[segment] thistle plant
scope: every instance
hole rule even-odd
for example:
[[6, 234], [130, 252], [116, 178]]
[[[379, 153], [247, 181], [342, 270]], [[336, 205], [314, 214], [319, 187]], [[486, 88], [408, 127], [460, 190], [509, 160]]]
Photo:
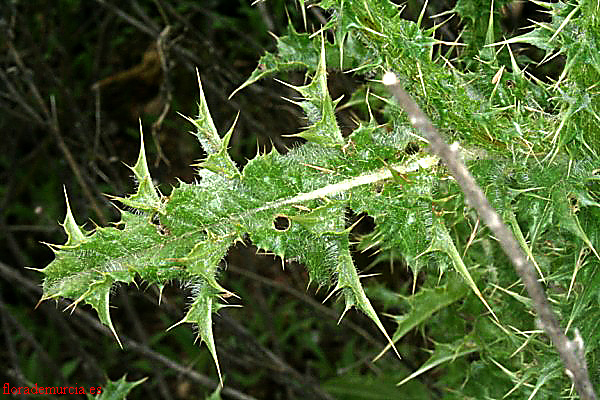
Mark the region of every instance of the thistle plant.
[[[307, 267], [311, 283], [343, 298], [346, 312], [354, 306], [374, 322], [393, 349], [408, 331], [419, 326], [434, 345], [431, 358], [400, 384], [432, 368], [442, 366], [447, 370], [440, 382], [459, 397], [474, 397], [572, 396], [570, 378], [543, 333], [545, 320], [536, 326], [535, 307], [494, 236], [480, 222], [471, 197], [464, 195], [449, 169], [426, 149], [429, 138], [410, 126], [423, 126], [391, 99], [380, 79], [386, 71], [394, 71], [407, 93], [417, 99], [424, 112], [449, 143], [457, 142], [452, 153], [462, 158], [498, 216], [506, 224], [545, 290], [565, 332], [577, 330], [577, 361], [594, 365], [598, 355], [598, 207], [598, 150], [600, 54], [599, 6], [591, 1], [540, 3], [552, 16], [552, 23], [541, 24], [529, 33], [506, 40], [500, 37], [496, 11], [506, 2], [459, 1], [453, 11], [466, 20], [465, 43], [436, 40], [437, 27], [422, 29], [423, 12], [416, 22], [401, 19], [401, 7], [386, 0], [324, 0], [316, 3], [332, 13], [327, 25], [314, 34], [298, 33], [290, 26], [287, 35], [277, 39], [277, 52], [263, 55], [256, 70], [238, 90], [268, 76], [301, 69], [307, 70], [307, 85], [285, 84], [299, 93], [292, 101], [305, 113], [309, 126], [297, 135], [307, 141], [283, 154], [273, 151], [258, 154], [240, 170], [226, 151], [234, 128], [221, 135], [213, 124], [199, 78], [200, 98], [197, 116], [188, 118], [207, 157], [198, 164], [195, 182], [181, 182], [166, 196], [154, 186], [146, 162], [142, 133], [139, 157], [132, 169], [138, 187], [133, 195], [113, 198], [121, 207], [121, 220], [113, 226], [87, 232], [76, 223], [67, 201], [67, 215], [63, 224], [68, 237], [65, 245], [54, 245], [56, 259], [44, 269], [44, 300], [65, 297], [92, 306], [118, 339], [109, 314], [109, 295], [115, 284], [139, 281], [163, 287], [174, 280], [189, 284], [193, 296], [182, 322], [196, 324], [199, 338], [206, 344], [221, 375], [212, 329], [212, 318], [235, 294], [220, 285], [221, 261], [235, 242], [249, 243], [284, 260], [297, 260]], [[347, 210], [374, 218], [375, 229], [360, 238], [359, 248], [377, 248], [381, 258], [400, 256], [415, 275], [425, 272], [425, 283], [398, 298], [398, 305], [409, 304], [409, 312], [393, 317], [398, 328], [389, 336], [365, 291], [352, 257], [351, 230], [345, 218]], [[335, 68], [364, 80], [352, 100], [366, 115], [348, 137], [343, 136], [335, 115], [340, 99], [332, 99], [327, 89], [327, 68]], [[525, 62], [508, 47], [513, 43], [533, 44], [546, 51], [546, 58], [565, 56], [565, 67], [557, 80], [548, 84], [527, 73]], [[581, 398], [595, 398], [590, 384], [587, 392], [577, 387]], [[324, 39], [323, 31], [333, 32], [333, 44]], [[592, 367], [592, 383], [599, 381]]]

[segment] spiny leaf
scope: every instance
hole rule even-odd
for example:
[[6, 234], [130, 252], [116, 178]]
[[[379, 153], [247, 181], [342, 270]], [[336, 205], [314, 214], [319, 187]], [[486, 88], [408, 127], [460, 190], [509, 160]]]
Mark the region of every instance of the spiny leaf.
[[272, 75], [277, 72], [304, 68], [309, 67], [316, 67], [319, 55], [315, 50], [308, 34], [298, 34], [295, 30], [292, 24], [288, 24], [288, 35], [277, 38], [277, 50], [276, 54], [268, 53], [261, 57], [257, 67], [246, 81], [231, 94], [230, 99], [239, 91], [265, 77]]
[[201, 82], [199, 71], [197, 69], [197, 77], [199, 89], [199, 94], [200, 100], [198, 106], [199, 109], [198, 116], [194, 119], [186, 117], [196, 128], [196, 132], [193, 133], [197, 138], [206, 154], [213, 154], [219, 152], [222, 146], [222, 141], [218, 133], [211, 116], [207, 104]]
[[140, 120], [140, 150], [136, 164], [129, 168], [133, 171], [137, 185], [137, 192], [133, 195], [123, 198], [110, 196], [114, 199], [119, 201], [125, 205], [140, 210], [150, 212], [156, 212], [160, 210], [161, 206], [161, 197], [154, 185], [152, 181], [147, 163], [144, 145], [144, 141], [142, 128]]
[[[143, 228], [148, 222], [144, 217], [122, 212], [121, 224], [126, 226], [123, 231], [115, 228], [99, 228], [83, 241], [67, 246], [57, 246], [61, 250], [56, 251], [56, 259], [42, 271], [46, 276], [44, 283], [44, 291], [41, 301], [59, 297], [73, 298], [75, 302], [68, 307], [74, 308], [81, 302], [91, 305], [96, 311], [102, 323], [108, 326], [119, 342], [119, 340], [110, 317], [109, 304], [109, 298], [112, 285], [116, 282], [132, 283], [133, 279], [134, 264], [138, 261], [140, 249], [158, 237], [151, 238], [150, 231]], [[140, 235], [144, 235], [146, 243], [141, 243], [136, 239]]]
[[497, 316], [488, 304], [481, 293], [468, 270], [455, 246], [453, 241], [448, 232], [444, 224], [438, 218], [434, 218], [434, 234], [432, 243], [428, 251], [441, 251], [447, 254], [453, 262], [454, 267], [485, 306], [490, 312], [496, 321], [498, 321]]
[[[297, 33], [292, 24], [288, 24], [287, 35], [276, 38], [278, 50], [274, 53], [267, 53], [261, 57], [256, 68], [245, 82], [231, 93], [230, 98], [234, 96], [237, 92], [260, 80], [278, 73], [293, 70], [307, 69], [315, 72], [320, 61], [321, 54], [320, 43], [316, 43], [311, 39], [312, 35], [305, 33]], [[356, 42], [356, 38], [351, 38], [350, 43], [346, 42], [346, 53], [343, 59], [343, 69], [364, 69], [373, 68], [376, 64], [369, 49]], [[332, 44], [324, 43], [326, 64], [338, 67], [342, 57], [337, 43]]]
[[64, 222], [61, 224], [64, 230], [67, 235], [67, 242], [62, 246], [66, 247], [71, 246], [76, 246], [81, 243], [85, 241], [86, 236], [81, 229], [77, 224], [72, 214], [66, 190], [66, 188], [64, 188], [65, 199], [66, 203], [66, 214]]
[[147, 378], [143, 378], [137, 381], [129, 382], [126, 381], [126, 374], [117, 381], [109, 381], [104, 385], [102, 387], [101, 393], [94, 397], [90, 394], [86, 394], [89, 400], [93, 399], [100, 400], [124, 400], [131, 390], [137, 386], [141, 384], [147, 380]]
[[512, 229], [513, 234], [535, 267], [539, 275], [542, 282], [545, 282], [545, 279], [541, 270], [531, 250], [530, 246], [528, 246], [521, 230], [516, 219], [515, 213], [509, 210], [504, 213], [508, 220], [508, 223]]
[[292, 136], [298, 136], [313, 142], [330, 145], [343, 144], [344, 142], [341, 132], [335, 118], [334, 110], [339, 100], [334, 102], [330, 98], [327, 85], [325, 48], [325, 39], [321, 36], [321, 48], [319, 60], [312, 82], [304, 86], [289, 86], [301, 93], [304, 97], [304, 101], [298, 103], [304, 110], [312, 126], [300, 133]]
[[435, 350], [429, 359], [415, 371], [398, 383], [398, 386], [402, 385], [429, 370], [445, 363], [470, 354], [479, 350], [479, 347], [476, 345], [477, 341], [475, 337], [471, 334], [470, 334], [450, 344], [436, 343]]
[[224, 177], [229, 180], [232, 179], [240, 179], [240, 172], [231, 158], [228, 152], [228, 146], [238, 117], [237, 116], [229, 131], [224, 136], [222, 139], [217, 152], [210, 153], [206, 159], [200, 163], [194, 165], [211, 171]]
[[[597, 21], [598, 10], [594, 8], [593, 3], [584, 1], [571, 3], [561, 1], [554, 3], [544, 3], [552, 17], [551, 23], [537, 23], [535, 29], [526, 33], [494, 44], [528, 43], [544, 50], [546, 54], [541, 64], [561, 54], [566, 58], [564, 67], [557, 81], [552, 85], [552, 89], [559, 91], [563, 110], [560, 123], [554, 130], [552, 144], [556, 147], [547, 157], [552, 161], [561, 148], [574, 140], [585, 148], [593, 150], [597, 155], [600, 151], [597, 130], [592, 128], [600, 122], [600, 102], [592, 100], [599, 95], [589, 90], [600, 80], [600, 31]], [[566, 79], [574, 84], [561, 86]], [[579, 151], [576, 146], [571, 146], [574, 151]]]
[[198, 336], [207, 346], [212, 356], [216, 366], [220, 381], [222, 387], [223, 381], [215, 346], [212, 328], [212, 314], [217, 311], [221, 307], [216, 300], [218, 292], [204, 282], [200, 282], [192, 286], [192, 295], [195, 300], [191, 305], [187, 313], [183, 319], [167, 329], [169, 330], [183, 323], [195, 323], [198, 329]]
[[339, 249], [336, 272], [337, 276], [337, 283], [333, 292], [341, 291], [345, 298], [346, 306], [341, 318], [352, 307], [356, 307], [368, 316], [376, 325], [386, 338], [396, 354], [400, 359], [400, 356], [393, 342], [387, 333], [375, 311], [367, 297], [361, 284], [349, 250], [349, 245], [348, 238], [344, 237], [339, 239], [336, 244]]
[[[467, 294], [468, 290], [462, 281], [449, 274], [448, 282], [444, 285], [433, 288], [423, 288], [416, 293], [405, 300], [411, 305], [411, 311], [402, 315], [396, 316], [393, 318], [398, 325], [392, 337], [394, 343], [398, 342], [404, 335], [431, 317], [431, 315], [457, 301]], [[376, 357], [378, 358], [388, 350], [389, 346], [388, 346]]]
[[[237, 240], [247, 237], [260, 249], [274, 253], [283, 259], [294, 258], [307, 265], [311, 279], [319, 285], [335, 285], [334, 291], [344, 295], [347, 310], [354, 306], [366, 314], [391, 342], [362, 288], [349, 251], [348, 231], [344, 227], [345, 209], [352, 194], [372, 185], [394, 180], [392, 171], [402, 174], [419, 174], [436, 163], [436, 159], [425, 156], [389, 163], [383, 160], [398, 151], [396, 138], [384, 137], [383, 129], [372, 126], [352, 136], [354, 140], [367, 142], [367, 134], [381, 141], [367, 151], [346, 151], [352, 145], [340, 136], [338, 126], [325, 128], [334, 134], [325, 146], [321, 143], [307, 143], [282, 155], [273, 150], [250, 161], [241, 174], [226, 152], [231, 129], [222, 140], [215, 132], [205, 101], [201, 100], [200, 117], [193, 121], [199, 140], [209, 155], [198, 171], [199, 181], [191, 184], [181, 182], [168, 197], [163, 197], [151, 184], [142, 141], [137, 164], [132, 168], [140, 184], [134, 202], [131, 197], [120, 201], [137, 206], [150, 214], [121, 211], [121, 219], [116, 227], [98, 228], [91, 234], [83, 237], [74, 230], [78, 240], [68, 247], [58, 247], [55, 260], [43, 271], [45, 275], [43, 300], [61, 296], [76, 299], [74, 305], [84, 302], [96, 309], [101, 321], [114, 331], [109, 312], [109, 298], [112, 285], [119, 282], [132, 283], [137, 275], [143, 281], [161, 286], [174, 279], [194, 283], [190, 309], [182, 321], [196, 324], [200, 339], [206, 343], [214, 359], [218, 363], [212, 332], [212, 313], [220, 309], [219, 298], [233, 295], [218, 283], [219, 264], [229, 247]], [[306, 103], [320, 110], [320, 119], [335, 125], [334, 105], [326, 89], [325, 68], [323, 62], [312, 83], [302, 89]], [[281, 230], [277, 225], [277, 218], [283, 218], [288, 226]], [[73, 225], [72, 217], [67, 217], [69, 226]]]
[[561, 183], [554, 187], [551, 194], [558, 224], [558, 226], [569, 231], [583, 241], [590, 249], [599, 260], [600, 257], [589, 238], [583, 230], [574, 211], [570, 206], [569, 201], [569, 194], [566, 189], [565, 185]]
[[494, 43], [494, 1], [491, 1], [490, 6], [490, 10], [487, 29], [485, 39], [485, 46], [480, 50], [479, 55], [483, 62], [493, 62], [495, 59], [495, 53], [493, 48], [486, 46]]
[[[173, 279], [192, 285], [193, 296], [183, 321], [196, 324], [199, 339], [206, 343], [220, 373], [212, 329], [212, 313], [223, 307], [223, 298], [233, 295], [219, 284], [220, 261], [234, 242], [248, 239], [261, 250], [305, 263], [311, 281], [345, 298], [345, 312], [354, 306], [363, 312], [388, 336], [365, 294], [351, 255], [345, 217], [347, 209], [373, 217], [375, 228], [367, 237], [371, 248], [399, 253], [413, 273], [413, 310], [399, 324], [394, 339], [465, 294], [465, 285], [416, 289], [417, 274], [434, 269], [444, 272], [450, 258], [457, 272], [486, 305], [474, 277], [491, 278], [491, 286], [526, 304], [519, 287], [503, 289], [515, 280], [494, 257], [495, 245], [491, 240], [475, 238], [470, 251], [461, 257], [455, 245], [463, 232], [471, 233], [469, 216], [459, 191], [437, 159], [424, 155], [416, 138], [395, 106], [381, 97], [378, 109], [347, 138], [342, 138], [335, 120], [335, 102], [326, 90], [326, 65], [350, 69], [377, 91], [377, 84], [371, 81], [384, 67], [402, 71], [408, 92], [427, 95], [419, 99], [441, 131], [475, 151], [469, 166], [501, 214], [525, 233], [519, 239], [539, 260], [549, 282], [561, 285], [576, 277], [584, 289], [571, 314], [574, 324], [584, 323], [586, 344], [593, 346], [598, 313], [586, 312], [594, 301], [597, 262], [592, 256], [572, 267], [577, 252], [598, 247], [598, 189], [596, 123], [600, 121], [596, 89], [599, 69], [598, 26], [582, 25], [581, 15], [594, 11], [589, 2], [572, 5], [560, 2], [547, 7], [555, 11], [549, 35], [541, 25], [528, 39], [553, 41], [547, 49], [563, 53], [568, 61], [555, 89], [528, 78], [511, 53], [510, 64], [498, 66], [502, 55], [483, 49], [495, 62], [478, 66], [477, 71], [460, 72], [451, 60], [432, 60], [432, 48], [440, 41], [412, 21], [401, 20], [400, 7], [387, 0], [326, 0], [319, 4], [334, 8], [324, 30], [333, 30], [334, 43], [289, 29], [287, 35], [277, 39], [278, 54], [265, 54], [258, 68], [240, 88], [274, 73], [306, 68], [311, 83], [297, 87], [303, 98], [293, 102], [303, 108], [311, 125], [303, 134], [311, 142], [295, 147], [283, 156], [276, 151], [255, 156], [241, 172], [226, 152], [233, 128], [221, 138], [211, 118], [201, 85], [198, 117], [190, 120], [207, 157], [198, 166], [197, 181], [181, 183], [166, 197], [152, 186], [142, 145], [134, 171], [138, 185], [136, 194], [120, 201], [135, 210], [122, 211], [120, 223], [88, 233], [78, 227], [68, 208], [64, 224], [68, 234], [67, 245], [54, 247], [56, 258], [44, 271], [44, 300], [62, 296], [93, 305], [103, 322], [113, 328], [107, 308], [111, 285], [139, 280], [162, 287]], [[474, 318], [473, 333], [454, 342], [456, 335], [445, 331], [451, 325], [431, 323], [423, 330], [435, 344], [436, 331], [449, 339], [437, 345], [433, 357], [412, 376], [459, 356], [484, 349], [486, 354], [501, 355], [503, 364], [535, 359], [523, 376], [540, 378], [537, 364], [551, 365], [546, 343], [528, 332], [535, 324], [527, 309], [513, 309], [496, 300], [493, 310], [511, 322], [510, 329], [489, 318]], [[487, 14], [503, 2], [458, 2], [457, 6], [484, 4], [461, 14], [483, 28], [466, 40], [474, 55], [498, 36], [497, 17]], [[489, 263], [484, 273], [471, 275], [466, 265]], [[480, 311], [470, 300], [460, 304], [461, 312]], [[556, 386], [545, 371], [538, 383]], [[557, 289], [561, 309], [571, 306]], [[475, 366], [494, 376], [483, 361]], [[392, 122], [380, 127], [373, 116]], [[511, 70], [515, 88], [506, 84]], [[459, 62], [472, 67], [471, 60], [461, 57]], [[573, 246], [571, 235], [585, 244]], [[551, 154], [546, 160], [538, 159], [539, 154]], [[583, 150], [570, 145], [579, 141]]]

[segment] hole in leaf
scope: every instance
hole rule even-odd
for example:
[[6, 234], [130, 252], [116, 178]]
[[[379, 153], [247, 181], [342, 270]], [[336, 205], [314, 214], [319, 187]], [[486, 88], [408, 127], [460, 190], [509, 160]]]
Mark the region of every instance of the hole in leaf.
[[571, 195], [568, 197], [570, 202], [571, 206], [576, 206], [578, 201], [577, 202], [577, 198], [574, 196]]
[[367, 214], [363, 212], [364, 213], [357, 214], [351, 210], [347, 209], [345, 217], [345, 228], [353, 226], [352, 234], [360, 236], [368, 234], [372, 232], [375, 227], [375, 223], [373, 218]]
[[577, 198], [573, 195], [570, 195], [569, 194], [568, 199], [572, 213], [577, 213], [579, 210], [579, 203]]
[[284, 232], [288, 230], [290, 226], [291, 225], [290, 220], [287, 216], [283, 215], [278, 215], [274, 218], [273, 223], [273, 225], [274, 229], [280, 232]]
[[409, 142], [405, 147], [404, 151], [405, 151], [407, 155], [413, 155], [418, 153], [420, 149], [418, 143], [414, 142]]
[[164, 226], [162, 224], [160, 220], [159, 215], [157, 212], [156, 214], [154, 214], [151, 220], [151, 223], [156, 226], [157, 231], [161, 236], [165, 236], [170, 234], [170, 231]]

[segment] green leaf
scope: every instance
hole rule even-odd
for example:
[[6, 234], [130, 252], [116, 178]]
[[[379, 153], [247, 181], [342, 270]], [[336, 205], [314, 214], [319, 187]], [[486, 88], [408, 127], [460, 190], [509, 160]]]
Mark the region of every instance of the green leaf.
[[333, 292], [341, 291], [344, 296], [346, 305], [342, 317], [352, 307], [356, 307], [368, 316], [377, 326], [384, 335], [399, 358], [400, 356], [391, 339], [383, 326], [370, 302], [367, 297], [361, 284], [349, 250], [349, 242], [347, 236], [334, 244], [339, 250], [336, 272], [337, 276], [337, 284]]
[[197, 325], [198, 329], [198, 336], [207, 346], [212, 356], [216, 366], [220, 381], [222, 386], [223, 382], [215, 346], [212, 328], [212, 314], [222, 307], [215, 301], [218, 292], [204, 282], [200, 282], [192, 286], [192, 295], [195, 299], [184, 318], [180, 321], [169, 328], [169, 330], [183, 323], [193, 323]]
[[351, 37], [345, 40], [345, 56], [339, 45], [339, 38], [334, 45], [326, 42], [317, 43], [309, 33], [298, 33], [290, 22], [285, 36], [276, 38], [277, 51], [273, 53], [267, 53], [261, 57], [256, 68], [245, 82], [232, 92], [230, 98], [234, 96], [237, 92], [260, 80], [278, 73], [295, 70], [307, 69], [314, 72], [321, 61], [322, 51], [320, 47], [324, 46], [326, 62], [322, 65], [340, 66], [340, 62], [343, 62], [342, 69], [366, 69], [373, 68], [376, 64], [373, 60], [373, 55], [368, 49], [358, 43], [356, 37]]
[[203, 162], [195, 165], [207, 169], [228, 179], [239, 179], [240, 174], [238, 169], [228, 153], [228, 144], [237, 121], [237, 117], [229, 131], [221, 138], [218, 133], [209, 111], [202, 87], [199, 73], [197, 70], [197, 74], [199, 89], [200, 101], [198, 106], [199, 110], [198, 115], [195, 119], [184, 117], [193, 124], [196, 129], [193, 133], [197, 138], [204, 150], [208, 155], [207, 159]]
[[64, 190], [66, 205], [67, 209], [65, 219], [62, 225], [64, 230], [67, 235], [67, 242], [62, 246], [67, 247], [72, 246], [76, 246], [85, 241], [86, 237], [81, 228], [77, 224], [72, 214], [69, 202], [67, 193], [66, 192], [66, 188], [63, 188]]
[[88, 399], [105, 400], [124, 400], [131, 390], [135, 387], [141, 384], [147, 380], [147, 378], [143, 378], [137, 381], [131, 382], [126, 382], [126, 374], [122, 378], [117, 381], [108, 381], [105, 385], [101, 387], [102, 392], [94, 397], [88, 393], [87, 397]]
[[217, 154], [222, 147], [222, 141], [218, 133], [211, 116], [208, 107], [204, 94], [199, 72], [197, 69], [197, 75], [200, 101], [198, 105], [199, 110], [198, 115], [194, 120], [186, 117], [196, 128], [196, 132], [193, 133], [197, 138], [206, 154]]
[[[385, 69], [392, 69], [446, 138], [459, 143], [461, 153], [492, 204], [510, 224], [520, 244], [537, 263], [555, 308], [569, 319], [567, 327], [580, 327], [591, 364], [597, 357], [597, 305], [598, 257], [593, 257], [599, 242], [598, 123], [600, 119], [597, 84], [600, 79], [598, 8], [594, 2], [540, 3], [552, 13], [552, 22], [537, 24], [533, 31], [501, 43], [539, 44], [549, 59], [556, 54], [565, 57], [565, 66], [556, 82], [546, 84], [530, 76], [524, 56], [491, 45], [501, 35], [499, 11], [509, 0], [457, 0], [455, 9], [468, 26], [453, 44], [444, 43], [451, 58], [434, 51], [440, 43], [437, 27], [423, 30], [424, 8], [416, 23], [402, 19], [402, 7], [387, 0], [327, 0], [315, 3], [330, 9], [328, 22], [317, 34], [298, 33], [290, 26], [286, 35], [277, 39], [277, 53], [264, 55], [257, 69], [238, 90], [265, 77], [291, 70], [307, 70], [307, 84], [294, 87], [302, 98], [290, 100], [304, 111], [309, 126], [297, 135], [309, 140], [283, 154], [274, 151], [257, 155], [240, 171], [227, 152], [235, 124], [223, 135], [215, 128], [200, 84], [199, 115], [190, 119], [206, 158], [193, 166], [199, 168], [193, 182], [181, 182], [166, 196], [156, 189], [150, 176], [142, 143], [133, 171], [137, 185], [132, 196], [117, 199], [125, 206], [118, 223], [88, 233], [77, 225], [68, 204], [63, 226], [67, 234], [66, 244], [52, 246], [56, 259], [44, 269], [44, 300], [62, 296], [91, 305], [114, 333], [109, 313], [109, 296], [114, 284], [140, 282], [162, 286], [173, 281], [184, 282], [193, 292], [183, 320], [196, 325], [199, 341], [205, 342], [221, 375], [212, 329], [212, 317], [233, 294], [219, 284], [223, 258], [234, 242], [251, 242], [260, 250], [305, 264], [311, 282], [345, 299], [344, 313], [354, 306], [368, 316], [392, 343], [419, 325], [426, 340], [436, 346], [431, 359], [407, 379], [477, 350], [482, 356], [464, 375], [463, 361], [440, 377], [439, 385], [450, 382], [460, 398], [476, 393], [495, 398], [516, 390], [514, 396], [567, 394], [569, 383], [563, 373], [556, 374], [558, 359], [536, 328], [522, 286], [495, 243], [480, 226], [445, 167], [429, 155], [398, 106], [388, 100], [376, 77]], [[411, 303], [408, 313], [394, 317], [398, 327], [391, 341], [365, 292], [351, 254], [351, 228], [345, 219], [349, 211], [372, 218], [373, 230], [360, 238], [358, 247], [398, 256], [414, 275], [412, 289], [404, 282], [394, 286], [413, 295], [390, 295], [386, 310], [394, 310], [401, 298]], [[341, 107], [363, 106], [355, 116], [367, 116], [349, 136], [342, 136], [335, 117], [339, 99], [332, 100], [327, 90], [327, 67], [338, 67], [361, 82], [361, 92]], [[491, 310], [487, 302], [494, 305], [493, 319], [481, 314], [480, 301]], [[451, 265], [459, 273], [444, 274]], [[334, 43], [322, 39], [325, 31]], [[467, 296], [468, 288], [479, 297]]]
[[215, 389], [216, 390], [204, 399], [208, 400], [220, 400], [222, 399], [221, 394], [222, 386], [219, 386]]
[[459, 279], [450, 275], [446, 284], [435, 288], [424, 288], [407, 299], [408, 302], [411, 306], [411, 311], [407, 313], [394, 318], [398, 326], [393, 335], [393, 341], [397, 342], [408, 332], [431, 317], [436, 312], [459, 300], [467, 294], [467, 289], [463, 282]]
[[575, 213], [569, 202], [570, 196], [565, 185], [561, 183], [556, 185], [555, 185], [551, 193], [552, 202], [556, 219], [559, 227], [567, 230], [582, 240], [590, 249], [599, 260], [600, 257], [590, 240], [583, 230]]
[[[450, 305], [465, 296], [468, 292], [464, 283], [451, 275], [446, 284], [435, 288], [423, 288], [405, 300], [411, 305], [411, 311], [401, 315], [393, 317], [398, 326], [392, 337], [392, 341], [396, 343], [408, 332], [429, 319], [434, 313]], [[380, 358], [391, 347], [388, 345], [379, 353], [376, 359]]]
[[470, 334], [450, 344], [436, 343], [435, 350], [428, 360], [415, 371], [397, 384], [402, 385], [429, 370], [439, 366], [445, 363], [451, 362], [456, 359], [478, 351], [479, 349], [473, 336]]
[[327, 86], [325, 49], [325, 39], [321, 36], [321, 50], [319, 60], [314, 77], [310, 84], [303, 86], [298, 86], [288, 85], [304, 95], [304, 101], [296, 104], [301, 106], [307, 116], [309, 121], [312, 125], [304, 131], [294, 136], [299, 136], [309, 141], [328, 145], [343, 144], [344, 142], [343, 138], [335, 117], [334, 110], [339, 100], [333, 102], [330, 97]]
[[455, 246], [453, 241], [441, 219], [434, 218], [434, 237], [431, 246], [427, 251], [440, 251], [445, 253], [449, 256], [453, 263], [455, 270], [461, 275], [468, 285], [490, 312], [497, 322], [498, 318], [487, 302], [484, 298], [468, 270]]
[[266, 77], [283, 71], [303, 69], [309, 67], [313, 69], [317, 66], [319, 58], [319, 54], [314, 47], [309, 34], [300, 34], [295, 31], [292, 24], [289, 24], [287, 35], [282, 37], [277, 38], [277, 53], [268, 53], [261, 57], [256, 68], [247, 80], [230, 95], [231, 99], [237, 92], [250, 85]]
[[[351, 200], [367, 188], [395, 181], [396, 174], [410, 174], [416, 178], [438, 161], [434, 157], [420, 156], [392, 163], [383, 161], [398, 150], [398, 141], [373, 125], [358, 132], [349, 140], [342, 138], [336, 122], [332, 103], [326, 88], [325, 65], [321, 63], [312, 83], [299, 89], [305, 96], [305, 108], [313, 107], [319, 110], [315, 127], [325, 120], [325, 127], [313, 130], [320, 139], [290, 150], [285, 156], [274, 151], [254, 157], [240, 174], [226, 151], [230, 130], [222, 140], [214, 133], [212, 120], [202, 99], [199, 117], [193, 121], [200, 142], [210, 155], [205, 163], [199, 164], [198, 181], [191, 184], [182, 182], [166, 198], [153, 188], [147, 167], [143, 144], [134, 171], [139, 184], [137, 194], [120, 201], [127, 204], [140, 206], [137, 212], [121, 211], [121, 220], [113, 227], [99, 228], [88, 236], [79, 231], [69, 211], [65, 223], [70, 233], [69, 246], [56, 246], [56, 259], [42, 271], [45, 275], [43, 301], [61, 296], [74, 299], [73, 308], [82, 301], [97, 310], [100, 320], [116, 334], [109, 313], [109, 299], [112, 286], [117, 283], [132, 283], [136, 277], [147, 283], [161, 286], [174, 279], [193, 284], [191, 306], [182, 321], [197, 324], [200, 339], [207, 344], [220, 373], [212, 331], [212, 314], [222, 307], [219, 299], [233, 295], [218, 283], [219, 263], [234, 242], [248, 237], [260, 249], [274, 253], [284, 259], [294, 258], [307, 265], [311, 279], [319, 285], [334, 286], [333, 292], [344, 296], [347, 310], [355, 306], [369, 317], [392, 343], [363, 289], [349, 250], [349, 231], [345, 226], [345, 211]], [[351, 140], [366, 143], [379, 140], [368, 152], [346, 150], [352, 147]], [[284, 229], [279, 226], [280, 219], [285, 223]]]
[[133, 171], [136, 183], [138, 187], [136, 194], [129, 196], [125, 198], [113, 197], [112, 198], [119, 201], [125, 205], [142, 211], [151, 212], [158, 212], [161, 208], [161, 197], [154, 185], [151, 178], [147, 164], [142, 127], [140, 122], [140, 149], [137, 162], [134, 166], [129, 168]]

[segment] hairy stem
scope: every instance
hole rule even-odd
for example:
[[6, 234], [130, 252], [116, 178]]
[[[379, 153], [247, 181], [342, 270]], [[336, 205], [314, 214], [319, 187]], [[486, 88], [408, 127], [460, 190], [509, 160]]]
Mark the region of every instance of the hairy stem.
[[331, 184], [310, 192], [304, 193], [288, 198], [270, 202], [262, 206], [248, 211], [242, 215], [242, 217], [263, 211], [293, 204], [300, 203], [333, 195], [347, 191], [358, 186], [375, 183], [393, 178], [392, 170], [400, 174], [416, 171], [422, 168], [429, 168], [438, 162], [438, 158], [429, 156], [415, 161], [406, 166], [401, 164], [394, 164], [386, 168], [382, 168], [374, 172], [347, 179], [337, 183]]

